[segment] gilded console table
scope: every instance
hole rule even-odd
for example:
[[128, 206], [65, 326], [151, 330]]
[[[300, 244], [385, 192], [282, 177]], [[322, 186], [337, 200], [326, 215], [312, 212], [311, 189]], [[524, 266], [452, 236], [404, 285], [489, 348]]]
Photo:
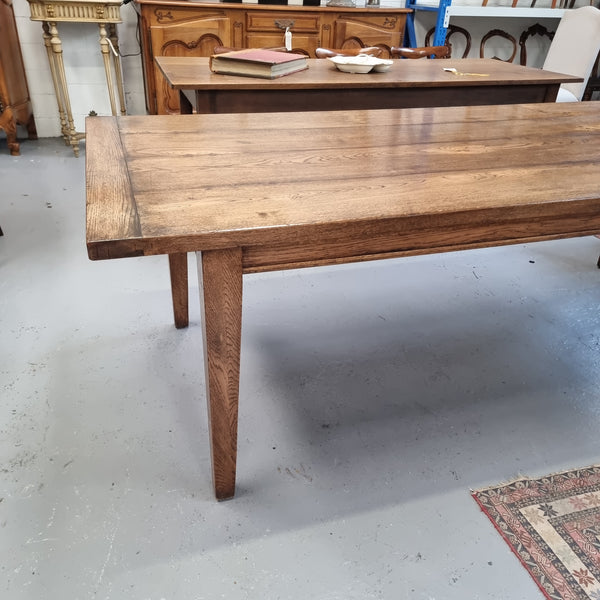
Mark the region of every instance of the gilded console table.
[[[43, 36], [46, 48], [57, 101], [62, 133], [66, 143], [71, 145], [76, 156], [79, 154], [79, 142], [86, 135], [75, 130], [63, 60], [62, 43], [58, 33], [57, 22], [98, 23], [100, 35], [99, 41], [104, 64], [112, 114], [117, 115], [115, 92], [115, 78], [119, 97], [120, 113], [124, 115], [126, 113], [120, 57], [118, 51], [118, 39], [116, 31], [116, 24], [121, 22], [120, 12], [121, 0], [28, 0], [30, 6], [31, 20], [42, 22]], [[113, 58], [111, 67], [111, 53]]]

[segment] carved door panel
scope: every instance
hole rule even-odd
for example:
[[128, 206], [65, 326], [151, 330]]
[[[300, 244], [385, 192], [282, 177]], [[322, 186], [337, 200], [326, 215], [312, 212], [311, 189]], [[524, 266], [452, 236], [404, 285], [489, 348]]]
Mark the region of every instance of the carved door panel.
[[402, 42], [405, 20], [401, 15], [362, 16], [341, 15], [335, 21], [333, 27], [334, 48], [378, 46], [388, 50], [391, 46], [401, 46]]
[[[231, 46], [230, 19], [222, 14], [199, 19], [189, 20], [171, 25], [151, 27], [152, 51], [153, 56], [210, 56], [217, 45]], [[179, 113], [179, 101], [178, 92], [171, 90], [159, 70], [154, 68], [157, 108], [157, 114]]]

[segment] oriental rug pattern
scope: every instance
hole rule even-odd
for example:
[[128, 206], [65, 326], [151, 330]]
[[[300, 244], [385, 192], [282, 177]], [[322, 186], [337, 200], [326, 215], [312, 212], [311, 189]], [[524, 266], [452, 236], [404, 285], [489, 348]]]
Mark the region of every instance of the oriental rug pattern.
[[559, 473], [537, 479], [522, 478], [507, 484], [472, 492], [472, 495], [534, 579], [546, 597], [551, 600], [600, 600], [600, 465]]

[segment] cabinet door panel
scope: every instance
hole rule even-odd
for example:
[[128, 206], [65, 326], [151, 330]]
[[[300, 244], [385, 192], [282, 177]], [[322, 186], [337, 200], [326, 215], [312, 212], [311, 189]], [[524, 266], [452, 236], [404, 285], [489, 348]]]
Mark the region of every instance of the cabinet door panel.
[[335, 21], [333, 35], [335, 48], [358, 46], [384, 46], [389, 47], [402, 45], [403, 34], [405, 19], [395, 15], [384, 15], [375, 17], [371, 16], [362, 18], [342, 15]]
[[[230, 20], [226, 17], [215, 17], [167, 26], [151, 27], [152, 49], [153, 56], [208, 56], [212, 54], [215, 46], [220, 45], [230, 46]], [[158, 69], [154, 69], [158, 114], [179, 113], [179, 100], [178, 93], [169, 88], [164, 78]]]

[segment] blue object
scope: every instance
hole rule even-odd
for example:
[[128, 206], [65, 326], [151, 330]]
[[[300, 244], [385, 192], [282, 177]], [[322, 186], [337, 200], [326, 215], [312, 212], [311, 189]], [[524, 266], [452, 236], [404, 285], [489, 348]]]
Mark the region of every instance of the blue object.
[[417, 11], [437, 12], [437, 15], [434, 38], [432, 44], [434, 46], [444, 46], [447, 30], [446, 10], [451, 4], [451, 0], [440, 0], [438, 6], [419, 5], [417, 0], [406, 0], [405, 6], [413, 11], [407, 15], [406, 28], [406, 38], [409, 47], [418, 47], [415, 31], [415, 25], [414, 21]]

